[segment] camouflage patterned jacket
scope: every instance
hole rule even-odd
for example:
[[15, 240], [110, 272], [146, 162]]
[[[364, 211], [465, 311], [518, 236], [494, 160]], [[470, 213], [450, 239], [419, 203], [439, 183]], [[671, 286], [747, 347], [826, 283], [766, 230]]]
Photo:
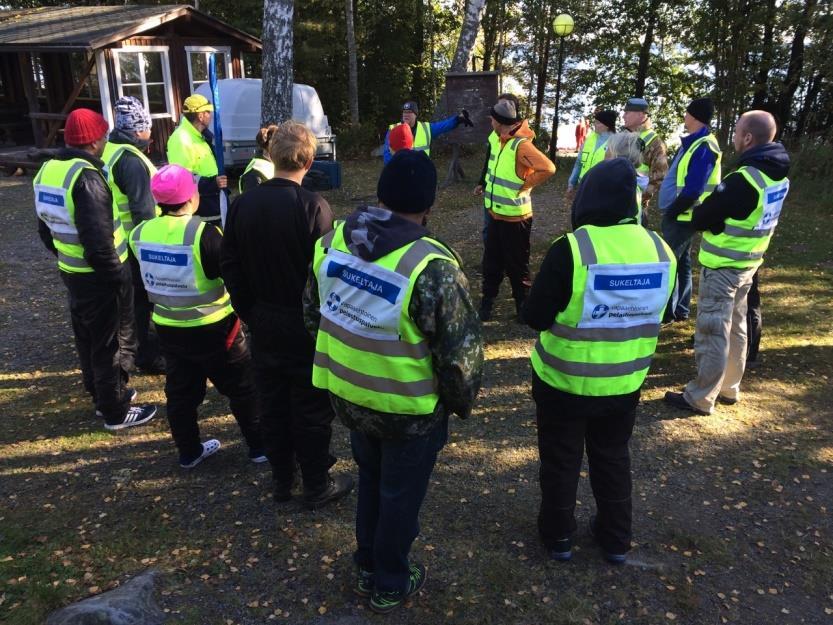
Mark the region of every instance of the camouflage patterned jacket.
[[[667, 150], [665, 144], [658, 135], [643, 152], [643, 161], [649, 166], [649, 183], [642, 196], [643, 207], [647, 207], [652, 197], [658, 190], [669, 168], [667, 157]], [[634, 132], [641, 133], [644, 127], [640, 127]]]
[[[423, 435], [452, 412], [463, 418], [469, 417], [481, 383], [484, 357], [480, 323], [470, 298], [466, 276], [461, 269], [446, 261], [438, 259], [430, 262], [416, 280], [408, 312], [421, 332], [427, 337], [440, 400], [433, 413], [422, 415], [402, 415], [378, 412], [352, 403], [331, 394], [331, 399], [335, 412], [347, 427], [377, 438], [392, 439], [413, 437]], [[320, 319], [320, 299], [316, 276], [311, 271], [304, 295], [304, 314], [307, 330], [316, 335]], [[412, 240], [428, 234], [427, 230], [404, 220], [385, 210], [389, 217], [383, 220], [389, 230], [407, 231], [406, 238]], [[358, 215], [365, 215], [361, 227], [378, 227], [380, 222], [367, 218], [367, 214], [385, 209], [362, 208], [348, 218], [344, 237], [349, 240], [351, 219]], [[378, 230], [370, 236], [362, 236], [355, 239], [379, 241]], [[359, 252], [350, 242], [349, 246], [354, 253]], [[385, 249], [379, 249], [376, 254], [382, 255]]]

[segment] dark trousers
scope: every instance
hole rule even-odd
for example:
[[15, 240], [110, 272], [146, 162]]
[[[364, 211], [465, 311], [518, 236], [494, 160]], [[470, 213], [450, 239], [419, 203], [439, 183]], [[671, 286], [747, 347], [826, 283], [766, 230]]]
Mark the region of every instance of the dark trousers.
[[129, 260], [132, 274], [133, 290], [133, 309], [137, 343], [136, 365], [141, 368], [149, 367], [158, 359], [160, 352], [158, 337], [154, 326], [151, 321], [153, 305], [149, 300], [142, 279], [139, 264], [131, 250]]
[[517, 300], [525, 299], [531, 284], [529, 268], [530, 244], [530, 237], [533, 220], [532, 216], [524, 221], [514, 222], [492, 219], [487, 222], [484, 252], [482, 264], [483, 280], [482, 290], [484, 298], [494, 299], [498, 294], [500, 285], [505, 274], [510, 280], [513, 298]]
[[747, 332], [748, 340], [746, 361], [757, 361], [762, 333], [762, 311], [760, 294], [759, 289], [759, 270], [754, 274], [751, 286], [747, 296]]
[[329, 470], [337, 461], [330, 451], [334, 414], [327, 391], [312, 386], [312, 365], [314, 354], [314, 342], [304, 327], [302, 309], [257, 305], [248, 321], [252, 334], [252, 353], [254, 361], [256, 382], [261, 406], [261, 420], [266, 452], [273, 470], [273, 475], [276, 485], [289, 488], [294, 480], [297, 463], [300, 467], [305, 491], [315, 493], [328, 486]]
[[665, 320], [675, 319], [680, 320], [689, 318], [692, 289], [691, 258], [691, 245], [695, 232], [689, 223], [670, 218], [663, 213], [661, 223], [662, 236], [672, 249], [677, 260], [677, 275], [675, 291], [665, 313]]
[[94, 273], [74, 274], [59, 272], [68, 290], [69, 306], [72, 326], [81, 367], [84, 387], [93, 399], [96, 409], [102, 413], [107, 423], [120, 423], [127, 412], [130, 402], [130, 393], [126, 388], [135, 352], [135, 338], [132, 321], [132, 287], [129, 270], [125, 264], [120, 281], [102, 282]]
[[351, 444], [354, 458], [359, 468], [359, 479], [356, 524], [357, 549], [354, 555], [355, 561], [361, 568], [375, 572], [375, 587], [381, 591], [403, 591], [407, 588], [409, 576], [409, 554], [411, 546], [419, 531], [418, 514], [426, 493], [437, 455], [447, 440], [448, 419], [444, 419], [423, 436], [401, 440], [384, 440], [372, 437], [357, 431], [351, 431]]
[[536, 402], [540, 464], [541, 505], [538, 520], [539, 533], [545, 546], [552, 549], [558, 540], [570, 536], [577, 528], [575, 517], [576, 495], [584, 449], [586, 445], [591, 485], [597, 507], [596, 534], [602, 547], [610, 553], [623, 554], [630, 549], [632, 514], [629, 442], [635, 422], [635, 401], [624, 401], [606, 406], [593, 400], [585, 402], [575, 396], [572, 401], [561, 401], [551, 394], [535, 393], [535, 387], [545, 384], [537, 378], [533, 384], [533, 392]]
[[[207, 380], [211, 381], [217, 391], [229, 399], [231, 410], [250, 449], [262, 449], [262, 443], [257, 416], [257, 406], [252, 362], [247, 343], [234, 314], [223, 320], [207, 326], [180, 328], [161, 325], [157, 327], [162, 350], [166, 360], [166, 381], [167, 415], [172, 435], [181, 457], [185, 459], [192, 459], [202, 453], [198, 423], [198, 408], [205, 398]], [[230, 347], [225, 347], [230, 339]]]

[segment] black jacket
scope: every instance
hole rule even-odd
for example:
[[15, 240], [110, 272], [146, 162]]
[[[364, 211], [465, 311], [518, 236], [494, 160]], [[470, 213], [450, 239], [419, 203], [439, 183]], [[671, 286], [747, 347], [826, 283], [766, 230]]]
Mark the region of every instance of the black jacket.
[[[155, 217], [155, 202], [150, 189], [150, 173], [145, 164], [140, 158], [128, 150], [119, 159], [112, 170], [113, 180], [118, 188], [127, 196], [134, 225]], [[134, 134], [115, 129], [109, 135], [109, 142], [122, 145], [127, 144], [131, 145], [142, 151], [146, 150], [148, 142], [137, 138]]]
[[315, 241], [333, 228], [333, 214], [328, 203], [317, 193], [309, 191], [287, 179], [273, 178], [237, 197], [229, 209], [223, 238], [221, 266], [222, 274], [236, 311], [248, 323], [254, 308], [259, 306], [274, 309], [290, 309], [296, 311], [300, 321], [302, 309], [302, 296], [313, 254]]
[[746, 165], [755, 167], [771, 178], [777, 181], [783, 180], [788, 174], [790, 163], [789, 155], [781, 143], [767, 143], [750, 149], [740, 154], [732, 172], [725, 177], [712, 194], [707, 197], [702, 204], [694, 208], [691, 224], [695, 230], [709, 230], [714, 234], [720, 234], [725, 226], [725, 221], [730, 218], [738, 220], [746, 219], [757, 207], [759, 197], [757, 188], [752, 186], [743, 175], [737, 172], [739, 168]]
[[[72, 191], [72, 198], [75, 205], [75, 224], [84, 253], [84, 258], [94, 271], [96, 279], [109, 282], [116, 282], [124, 279], [125, 272], [114, 245], [113, 199], [111, 191], [102, 171], [104, 164], [100, 159], [84, 151], [73, 148], [62, 148], [57, 155], [57, 160], [65, 160], [81, 158], [92, 164], [98, 171], [83, 170], [77, 179]], [[57, 254], [48, 226], [42, 221], [38, 219], [38, 232], [45, 246], [53, 253]]]
[[[591, 170], [580, 186], [574, 205], [574, 228], [589, 225], [604, 227], [625, 223], [635, 223], [635, 172], [632, 165], [624, 159], [618, 158], [611, 161], [606, 161]], [[557, 314], [565, 310], [572, 296], [572, 286], [574, 266], [570, 245], [566, 235], [556, 239], [548, 251], [536, 276], [523, 308], [523, 320], [533, 329], [543, 331], [551, 327]], [[588, 416], [624, 412], [634, 408], [638, 402], [640, 394], [639, 390], [632, 393], [602, 397], [579, 396], [556, 389], [548, 385], [533, 374], [533, 395], [537, 402], [556, 402], [570, 413], [584, 411]]]

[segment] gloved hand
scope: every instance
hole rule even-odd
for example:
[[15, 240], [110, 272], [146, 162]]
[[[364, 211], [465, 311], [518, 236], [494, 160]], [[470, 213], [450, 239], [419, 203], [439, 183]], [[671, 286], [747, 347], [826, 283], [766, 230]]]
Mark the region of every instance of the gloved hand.
[[462, 124], [468, 127], [473, 127], [474, 125], [470, 118], [469, 113], [466, 109], [462, 109], [460, 113], [457, 117], [458, 125]]

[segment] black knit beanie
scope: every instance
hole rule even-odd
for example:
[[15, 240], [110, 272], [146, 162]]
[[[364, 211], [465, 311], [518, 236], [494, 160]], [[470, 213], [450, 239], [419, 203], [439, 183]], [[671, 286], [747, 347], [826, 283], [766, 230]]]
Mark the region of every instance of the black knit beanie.
[[428, 210], [434, 204], [437, 182], [437, 175], [435, 165], [423, 151], [402, 150], [397, 152], [383, 169], [377, 185], [377, 198], [389, 209], [394, 212], [414, 214]]
[[714, 111], [714, 105], [711, 98], [706, 97], [702, 98], [694, 99], [688, 106], [686, 110], [690, 115], [705, 125], [709, 125], [711, 121]]

